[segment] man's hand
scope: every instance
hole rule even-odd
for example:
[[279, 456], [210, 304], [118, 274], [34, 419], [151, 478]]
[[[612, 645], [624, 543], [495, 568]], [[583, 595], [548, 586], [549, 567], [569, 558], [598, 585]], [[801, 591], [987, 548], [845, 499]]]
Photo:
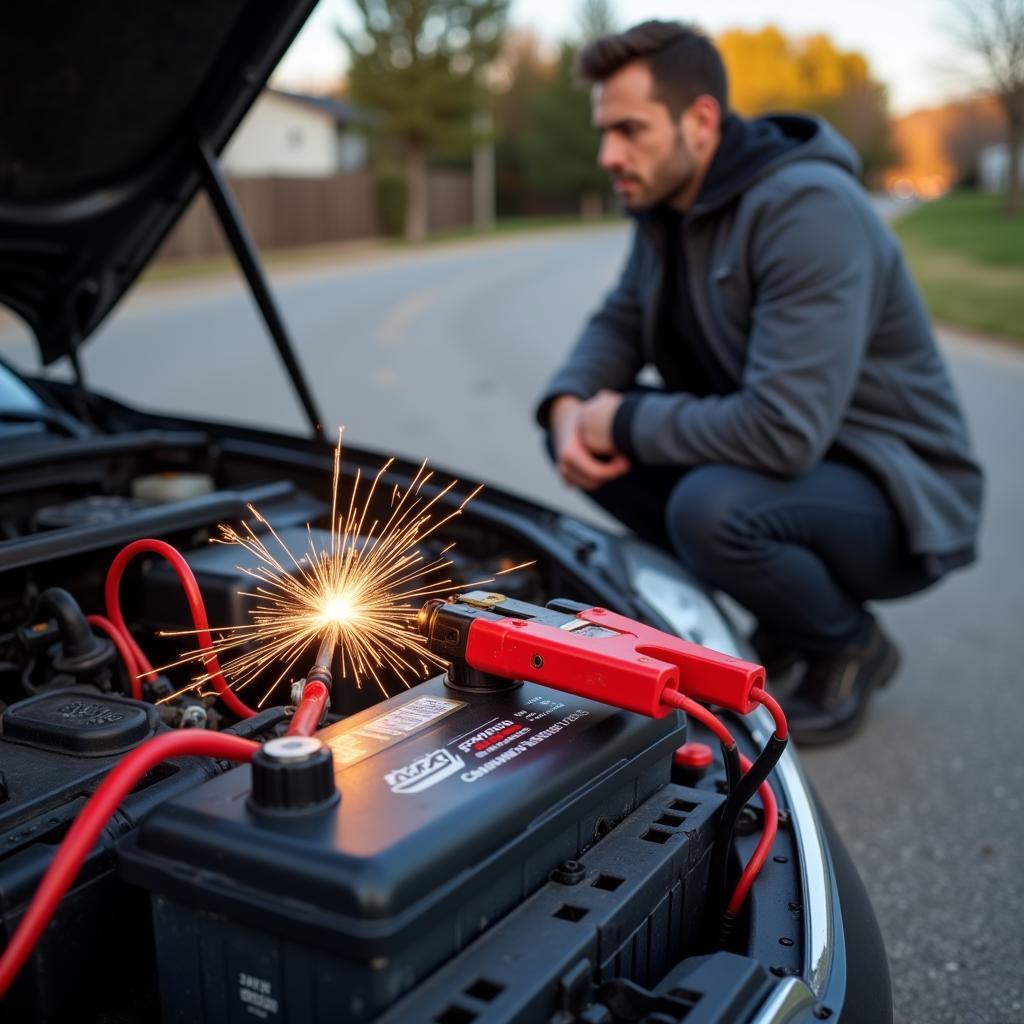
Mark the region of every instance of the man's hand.
[[601, 389], [594, 397], [583, 403], [580, 410], [579, 431], [582, 442], [591, 453], [598, 456], [612, 456], [618, 454], [615, 448], [612, 430], [613, 421], [623, 397], [620, 393]]
[[556, 457], [556, 466], [560, 476], [566, 484], [588, 490], [593, 490], [629, 471], [631, 463], [621, 454], [613, 454], [609, 457], [591, 451], [581, 438], [580, 425], [581, 414], [586, 404], [572, 396], [561, 396], [552, 404], [549, 418]]

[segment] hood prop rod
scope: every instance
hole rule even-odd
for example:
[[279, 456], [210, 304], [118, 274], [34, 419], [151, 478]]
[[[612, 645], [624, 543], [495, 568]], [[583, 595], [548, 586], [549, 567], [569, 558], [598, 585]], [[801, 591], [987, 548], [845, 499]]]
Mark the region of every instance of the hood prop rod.
[[204, 188], [210, 199], [219, 223], [247, 283], [313, 430], [313, 437], [319, 439], [323, 437], [323, 421], [298, 361], [258, 256], [257, 250], [215, 155], [207, 143], [201, 140], [198, 145], [198, 162]]

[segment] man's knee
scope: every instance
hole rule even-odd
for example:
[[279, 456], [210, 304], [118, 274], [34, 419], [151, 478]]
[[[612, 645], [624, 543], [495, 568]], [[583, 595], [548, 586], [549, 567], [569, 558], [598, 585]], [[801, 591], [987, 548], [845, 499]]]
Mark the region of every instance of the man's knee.
[[755, 539], [746, 513], [753, 493], [757, 488], [759, 474], [738, 467], [713, 464], [694, 468], [683, 477], [670, 494], [665, 511], [666, 531], [678, 556], [699, 574], [741, 557], [748, 544]]

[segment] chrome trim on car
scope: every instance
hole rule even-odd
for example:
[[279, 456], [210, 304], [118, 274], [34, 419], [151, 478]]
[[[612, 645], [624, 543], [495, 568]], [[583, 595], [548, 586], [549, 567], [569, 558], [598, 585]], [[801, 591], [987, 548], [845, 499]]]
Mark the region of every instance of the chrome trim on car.
[[[804, 955], [803, 977], [815, 994], [820, 996], [832, 970], [834, 915], [831, 869], [822, 841], [821, 826], [802, 772], [791, 750], [786, 749], [775, 768], [775, 775], [789, 810], [795, 844], [798, 850], [803, 889]], [[752, 726], [751, 734], [756, 743], [763, 744], [773, 732], [774, 724], [767, 711], [760, 707], [748, 719]]]
[[814, 994], [803, 980], [794, 977], [785, 979], [774, 989], [749, 1024], [787, 1024], [799, 1017], [806, 1019], [805, 1011], [814, 1007], [817, 1002]]

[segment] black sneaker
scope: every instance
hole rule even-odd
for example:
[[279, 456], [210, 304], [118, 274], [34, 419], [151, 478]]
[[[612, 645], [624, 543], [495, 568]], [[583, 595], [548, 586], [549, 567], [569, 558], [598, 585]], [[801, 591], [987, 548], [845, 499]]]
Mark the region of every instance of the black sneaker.
[[789, 640], [758, 625], [749, 638], [759, 664], [764, 667], [767, 677], [771, 680], [777, 680], [804, 657], [801, 653]]
[[795, 742], [806, 745], [822, 745], [836, 742], [852, 736], [862, 724], [871, 695], [875, 689], [889, 682], [899, 666], [900, 656], [898, 649], [874, 621], [869, 639], [862, 645], [830, 655], [807, 659], [807, 667], [793, 696], [783, 702], [791, 734]]

